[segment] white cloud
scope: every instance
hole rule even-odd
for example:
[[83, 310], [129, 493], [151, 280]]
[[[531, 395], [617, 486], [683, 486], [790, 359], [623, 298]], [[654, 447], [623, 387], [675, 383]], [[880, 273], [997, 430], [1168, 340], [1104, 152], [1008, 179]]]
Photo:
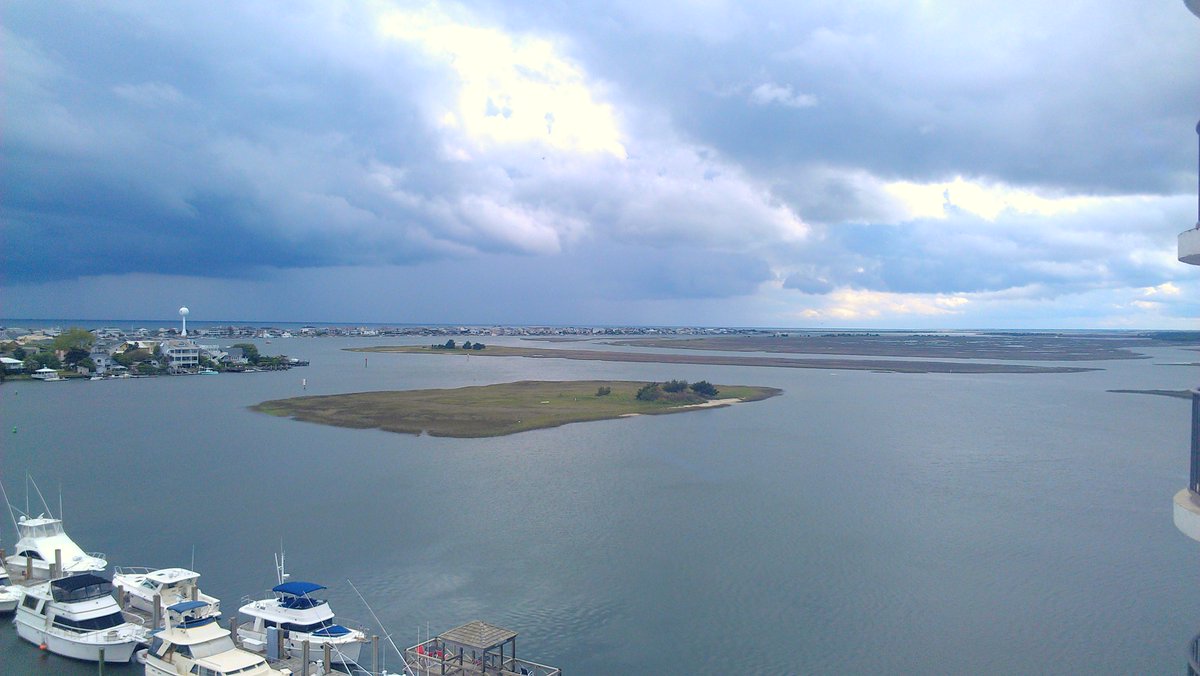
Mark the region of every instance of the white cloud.
[[134, 103], [144, 106], [151, 106], [175, 104], [184, 100], [184, 95], [172, 85], [159, 82], [146, 82], [139, 84], [122, 84], [113, 88], [113, 92], [120, 97]]
[[1154, 296], [1158, 295], [1167, 296], [1179, 296], [1181, 292], [1180, 288], [1172, 282], [1165, 282], [1156, 286], [1146, 287], [1142, 290], [1145, 296]]
[[532, 34], [509, 33], [500, 29], [472, 23], [470, 19], [443, 12], [437, 4], [422, 9], [385, 11], [379, 21], [379, 31], [386, 37], [412, 44], [432, 57], [441, 60], [457, 79], [456, 101], [435, 101], [441, 109], [433, 113], [446, 129], [461, 128], [473, 141], [503, 144], [538, 143], [561, 151], [604, 152], [622, 158], [626, 154], [613, 106], [602, 101], [597, 83], [589, 82], [581, 68], [563, 56], [554, 41]]
[[817, 105], [818, 101], [816, 97], [808, 94], [794, 93], [791, 85], [783, 85], [767, 82], [758, 85], [752, 89], [749, 95], [750, 102], [756, 105], [763, 106], [775, 104], [793, 108], [809, 108]]
[[1076, 212], [1119, 202], [1127, 202], [1137, 197], [1046, 196], [1032, 190], [1015, 188], [1002, 183], [973, 180], [958, 176], [951, 181], [924, 183], [905, 181], [894, 181], [883, 185], [884, 191], [907, 208], [907, 219], [928, 218], [946, 218], [952, 210], [960, 210], [993, 221], [1003, 214], [1032, 214], [1042, 216], [1052, 216]]
[[867, 320], [913, 316], [922, 317], [957, 314], [963, 312], [970, 301], [965, 294], [902, 294], [850, 288], [840, 288], [819, 299], [818, 306], [803, 308], [796, 313], [798, 317], [806, 319]]

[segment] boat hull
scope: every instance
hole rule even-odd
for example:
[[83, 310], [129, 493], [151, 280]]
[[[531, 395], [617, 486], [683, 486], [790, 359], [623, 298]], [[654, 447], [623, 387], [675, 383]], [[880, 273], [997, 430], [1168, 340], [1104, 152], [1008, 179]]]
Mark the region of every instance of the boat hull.
[[[322, 655], [325, 643], [329, 643], [331, 648], [331, 663], [338, 664], [349, 664], [359, 662], [361, 648], [365, 640], [347, 639], [342, 640], [312, 637], [305, 635], [292, 634], [285, 640], [285, 649], [290, 657], [303, 657], [303, 640], [308, 637], [309, 643], [310, 659], [319, 659]], [[249, 639], [247, 646], [262, 645], [263, 649], [246, 647], [260, 653], [265, 651], [266, 634], [248, 628], [244, 625], [238, 629], [238, 638], [243, 642]]]
[[50, 652], [69, 658], [94, 662], [100, 662], [100, 650], [104, 649], [104, 662], [109, 663], [129, 663], [138, 645], [138, 641], [132, 639], [123, 641], [103, 642], [82, 642], [71, 640], [66, 636], [43, 630], [25, 623], [18, 618], [15, 623], [18, 635], [25, 640], [39, 646], [45, 644]]

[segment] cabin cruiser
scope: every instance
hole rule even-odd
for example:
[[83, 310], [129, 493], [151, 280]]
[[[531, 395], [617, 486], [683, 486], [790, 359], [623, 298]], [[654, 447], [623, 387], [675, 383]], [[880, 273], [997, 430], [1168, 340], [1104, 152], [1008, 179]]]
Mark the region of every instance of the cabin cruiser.
[[21, 597], [21, 591], [19, 587], [12, 585], [7, 573], [2, 566], [0, 568], [0, 613], [10, 613], [14, 611]]
[[181, 676], [187, 674], [202, 674], [206, 676], [281, 676], [282, 672], [272, 669], [263, 657], [237, 648], [229, 630], [222, 628], [217, 620], [216, 609], [203, 600], [180, 602], [167, 607], [165, 627], [154, 632], [150, 648], [143, 651], [146, 676]]
[[331, 663], [353, 664], [358, 661], [361, 647], [367, 640], [364, 631], [347, 628], [334, 622], [335, 616], [327, 601], [311, 595], [327, 588], [310, 582], [295, 581], [279, 583], [272, 590], [277, 596], [268, 599], [253, 601], [241, 607], [238, 612], [252, 619], [238, 627], [238, 638], [246, 648], [261, 652], [267, 648], [268, 629], [275, 628], [285, 634], [285, 650], [292, 656], [302, 656], [304, 640], [308, 640], [311, 650], [320, 652], [327, 643], [331, 649]]
[[[86, 553], [64, 532], [62, 520], [42, 515], [34, 518], [22, 517], [15, 523], [19, 538], [15, 546], [15, 554], [7, 558], [6, 565], [9, 572], [18, 582], [43, 581], [62, 576], [103, 571], [107, 565], [104, 555], [99, 553]], [[61, 570], [57, 575], [52, 572], [56, 562], [61, 562]]]
[[202, 601], [214, 615], [219, 615], [219, 600], [200, 591], [197, 584], [200, 574], [187, 569], [177, 568], [152, 569], [140, 567], [117, 567], [113, 579], [113, 584], [124, 597], [123, 607], [153, 614], [155, 596], [159, 596], [161, 609], [186, 601]]
[[56, 654], [77, 659], [100, 662], [102, 650], [104, 662], [129, 662], [139, 644], [148, 643], [149, 636], [144, 627], [126, 621], [112, 595], [113, 587], [109, 580], [92, 573], [82, 573], [26, 587], [14, 620], [19, 636]]

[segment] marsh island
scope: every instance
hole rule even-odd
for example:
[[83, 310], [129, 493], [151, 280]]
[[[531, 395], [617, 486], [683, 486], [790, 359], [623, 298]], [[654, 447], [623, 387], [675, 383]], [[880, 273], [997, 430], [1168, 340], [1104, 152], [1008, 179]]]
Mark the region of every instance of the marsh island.
[[375, 428], [393, 432], [454, 437], [491, 437], [579, 422], [619, 418], [633, 415], [680, 413], [743, 402], [760, 400], [781, 394], [783, 390], [767, 387], [669, 381], [665, 383], [590, 380], [586, 381], [527, 381], [461, 388], [374, 392], [302, 397], [268, 401], [252, 406], [252, 410], [298, 420], [352, 428]]

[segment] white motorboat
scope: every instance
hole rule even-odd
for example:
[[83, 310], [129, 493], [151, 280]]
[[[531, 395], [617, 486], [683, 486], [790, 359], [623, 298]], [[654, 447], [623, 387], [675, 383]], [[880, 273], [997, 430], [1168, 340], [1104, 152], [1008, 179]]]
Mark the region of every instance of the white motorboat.
[[167, 607], [165, 627], [155, 632], [149, 649], [145, 651], [145, 675], [150, 676], [180, 676], [194, 674], [210, 676], [224, 676], [234, 674], [241, 676], [281, 676], [282, 672], [270, 668], [264, 657], [236, 648], [229, 630], [221, 628], [214, 609], [205, 601], [186, 601]]
[[148, 642], [149, 634], [144, 627], [126, 621], [112, 595], [113, 588], [109, 580], [91, 573], [82, 573], [26, 587], [13, 622], [20, 637], [36, 645], [44, 645], [50, 652], [75, 659], [99, 662], [103, 650], [103, 661], [116, 663], [129, 662], [138, 646]]
[[[98, 553], [86, 553], [65, 533], [61, 519], [40, 515], [34, 518], [20, 517], [15, 524], [19, 535], [14, 554], [6, 559], [6, 566], [11, 576], [19, 582], [42, 581], [65, 575], [101, 572], [107, 567], [105, 555]], [[61, 562], [61, 571], [57, 576], [52, 571], [56, 562]]]
[[238, 612], [252, 619], [239, 625], [237, 631], [239, 640], [248, 650], [263, 651], [267, 650], [268, 632], [271, 628], [284, 633], [285, 651], [292, 656], [303, 656], [303, 641], [308, 641], [310, 650], [320, 654], [327, 643], [331, 650], [330, 663], [354, 664], [358, 662], [362, 645], [367, 641], [365, 632], [338, 624], [327, 600], [318, 598], [312, 595], [327, 588], [311, 582], [286, 581], [288, 576], [284, 571], [283, 558], [277, 559], [277, 576], [280, 583], [273, 588], [274, 597], [250, 602], [240, 608]]
[[14, 611], [21, 598], [22, 594], [21, 588], [16, 586], [12, 585], [7, 573], [1, 566], [0, 569], [0, 613], [10, 613]]
[[152, 569], [141, 567], [117, 567], [113, 579], [113, 584], [124, 597], [124, 608], [144, 611], [152, 614], [154, 610], [154, 600], [157, 595], [160, 600], [160, 617], [166, 618], [164, 610], [168, 607], [186, 601], [202, 601], [214, 615], [219, 615], [219, 600], [200, 591], [198, 587], [199, 573], [187, 569], [177, 568]]

